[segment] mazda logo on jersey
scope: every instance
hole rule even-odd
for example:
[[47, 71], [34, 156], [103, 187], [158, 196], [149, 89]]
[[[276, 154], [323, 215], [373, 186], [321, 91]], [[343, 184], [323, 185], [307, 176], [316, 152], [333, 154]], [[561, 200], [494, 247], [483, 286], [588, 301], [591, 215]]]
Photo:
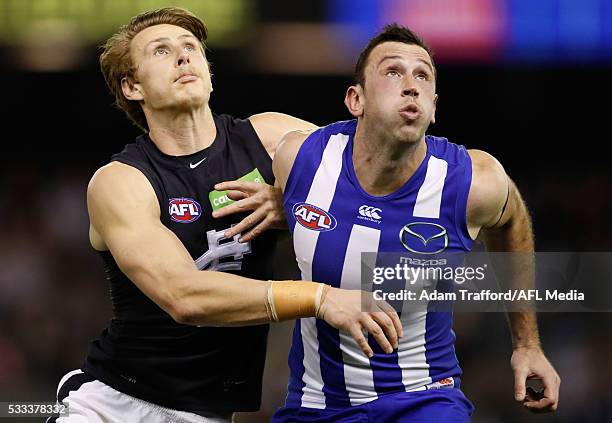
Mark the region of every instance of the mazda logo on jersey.
[[293, 215], [298, 223], [305, 228], [316, 231], [329, 231], [334, 229], [337, 223], [336, 219], [329, 213], [313, 205], [302, 202], [303, 203], [298, 203], [293, 206], [292, 211]]
[[400, 231], [399, 237], [402, 244], [408, 251], [419, 254], [439, 254], [447, 248], [449, 243], [448, 234], [446, 228], [439, 224], [426, 222], [413, 222], [405, 225]]
[[169, 200], [169, 214], [172, 221], [180, 223], [189, 223], [198, 219], [202, 213], [202, 208], [198, 202], [190, 198], [173, 198]]

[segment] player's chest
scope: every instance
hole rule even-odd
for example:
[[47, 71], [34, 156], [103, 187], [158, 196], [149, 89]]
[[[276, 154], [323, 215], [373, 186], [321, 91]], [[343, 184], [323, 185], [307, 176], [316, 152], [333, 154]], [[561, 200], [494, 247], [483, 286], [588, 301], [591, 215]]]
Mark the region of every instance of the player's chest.
[[251, 164], [231, 168], [218, 169], [201, 169], [195, 172], [180, 171], [164, 178], [160, 200], [161, 222], [174, 233], [194, 257], [207, 250], [211, 235], [217, 240], [225, 231], [245, 217], [245, 214], [235, 214], [221, 218], [213, 218], [212, 213], [230, 205], [235, 202], [228, 195], [228, 191], [220, 191], [215, 189], [215, 184], [231, 180], [236, 180], [260, 183], [265, 183], [264, 177], [259, 169]]
[[355, 248], [361, 251], [382, 252], [408, 252], [417, 254], [428, 255], [454, 250], [460, 243], [457, 238], [454, 210], [442, 210], [437, 218], [426, 218], [414, 215], [415, 203], [414, 199], [407, 198], [393, 201], [373, 201], [354, 195], [333, 201], [329, 206], [316, 202], [298, 202], [291, 205], [289, 219], [294, 226], [294, 245], [296, 251], [304, 248], [300, 243], [302, 237], [315, 237], [317, 242], [305, 245], [315, 245], [314, 257], [320, 250], [327, 253], [322, 255], [332, 260], [332, 256], [345, 254], [347, 249]]

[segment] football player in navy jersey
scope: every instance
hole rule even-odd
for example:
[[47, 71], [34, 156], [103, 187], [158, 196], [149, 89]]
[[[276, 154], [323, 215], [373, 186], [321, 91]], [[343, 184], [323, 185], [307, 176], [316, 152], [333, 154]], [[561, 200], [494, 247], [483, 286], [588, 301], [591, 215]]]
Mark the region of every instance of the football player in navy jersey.
[[[439, 241], [435, 251], [468, 252], [478, 235], [482, 234], [490, 251], [533, 252], [534, 246], [530, 217], [518, 189], [495, 158], [483, 151], [466, 149], [443, 138], [425, 135], [429, 125], [434, 122], [437, 101], [435, 68], [430, 48], [410, 29], [393, 24], [388, 26], [370, 41], [359, 57], [355, 71], [355, 84], [348, 88], [344, 103], [355, 120], [334, 123], [322, 128], [287, 133], [276, 151], [273, 167], [277, 184], [283, 189], [285, 209], [301, 271], [308, 279], [329, 281], [335, 287], [360, 289], [360, 252], [415, 252]], [[356, 353], [359, 345], [323, 322], [303, 317], [297, 321], [289, 361], [291, 375], [286, 405], [274, 415], [274, 422], [342, 421], [408, 422], [469, 421], [473, 407], [459, 389], [461, 372], [454, 352], [451, 313], [401, 312], [405, 335], [394, 354], [379, 354], [366, 358]], [[514, 373], [515, 399], [533, 412], [555, 411], [558, 405], [560, 378], [542, 351], [534, 312], [513, 312], [508, 315], [513, 344], [511, 366]], [[404, 233], [407, 228], [442, 228], [437, 237], [428, 238], [416, 233], [413, 247]], [[305, 210], [314, 210], [330, 222], [324, 229], [312, 227], [305, 219]], [[526, 387], [527, 379], [540, 378], [545, 388], [541, 396]]]
[[[268, 322], [315, 316], [352, 335], [367, 355], [372, 353], [362, 331], [373, 334], [384, 350], [391, 352], [402, 330], [397, 313], [386, 303], [372, 303], [372, 312], [362, 313], [359, 292], [336, 289], [321, 283], [298, 281], [270, 282], [275, 234], [264, 229], [285, 225], [273, 179], [271, 158], [282, 135], [290, 130], [314, 128], [309, 122], [279, 113], [262, 113], [243, 120], [214, 113], [208, 105], [213, 86], [204, 47], [207, 31], [201, 19], [180, 8], [166, 8], [139, 14], [107, 41], [100, 59], [102, 72], [119, 105], [145, 132], [92, 176], [87, 193], [91, 245], [102, 257], [111, 289], [114, 316], [108, 327], [91, 346], [83, 367], [67, 374], [58, 386], [58, 400], [68, 406], [69, 414], [50, 419], [62, 422], [98, 421], [111, 422], [228, 422], [235, 411], [253, 411], [259, 409]], [[247, 197], [237, 204], [250, 214], [218, 215], [230, 199], [218, 183], [239, 179]], [[251, 229], [242, 239], [239, 232]]]

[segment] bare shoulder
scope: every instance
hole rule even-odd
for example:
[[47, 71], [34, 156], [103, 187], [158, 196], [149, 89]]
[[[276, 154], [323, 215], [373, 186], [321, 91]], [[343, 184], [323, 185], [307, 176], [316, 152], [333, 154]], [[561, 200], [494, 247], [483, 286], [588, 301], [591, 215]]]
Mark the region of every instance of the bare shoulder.
[[313, 133], [315, 129], [308, 130], [304, 130], [292, 131], [285, 134], [279, 143], [273, 163], [273, 170], [277, 183], [283, 191], [297, 155], [302, 145], [309, 135]]
[[284, 134], [291, 131], [298, 130], [305, 130], [316, 129], [317, 126], [305, 120], [286, 114], [275, 112], [265, 112], [253, 115], [248, 118], [255, 130], [263, 145], [271, 156], [274, 157], [275, 152], [280, 141]]
[[248, 118], [251, 123], [257, 130], [259, 127], [272, 126], [288, 126], [291, 128], [284, 132], [287, 132], [291, 130], [310, 129], [316, 128], [317, 126], [305, 120], [286, 114], [278, 112], [265, 112], [252, 115]]
[[485, 151], [474, 149], [470, 149], [468, 152], [472, 161], [472, 168], [477, 177], [483, 176], [490, 177], [505, 178], [506, 173], [500, 162], [493, 156]]
[[471, 233], [477, 234], [480, 228], [492, 225], [497, 221], [501, 214], [504, 205], [507, 199], [509, 190], [509, 179], [501, 163], [494, 157], [485, 151], [472, 149], [468, 151], [472, 161], [472, 180], [468, 199], [467, 210], [468, 226]]
[[87, 202], [91, 225], [98, 231], [104, 231], [104, 227], [112, 222], [124, 222], [130, 214], [136, 220], [150, 214], [159, 216], [159, 207], [154, 190], [146, 177], [137, 168], [117, 162], [112, 162], [97, 170], [89, 182], [87, 193]]
[[118, 197], [128, 197], [138, 202], [155, 197], [155, 193], [148, 180], [143, 173], [134, 167], [118, 162], [111, 162], [97, 170], [91, 179], [88, 186], [88, 196], [113, 198]]

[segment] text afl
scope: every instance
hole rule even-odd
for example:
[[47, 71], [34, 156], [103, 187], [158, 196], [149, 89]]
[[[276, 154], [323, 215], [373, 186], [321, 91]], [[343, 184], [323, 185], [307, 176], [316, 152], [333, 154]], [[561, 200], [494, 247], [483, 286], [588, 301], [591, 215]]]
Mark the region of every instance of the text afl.
[[337, 223], [336, 219], [329, 213], [313, 205], [301, 202], [303, 203], [298, 203], [293, 206], [292, 212], [297, 222], [305, 228], [316, 231], [329, 231], [334, 229]]
[[198, 219], [202, 213], [202, 208], [198, 202], [190, 198], [173, 198], [169, 200], [169, 214], [172, 221], [180, 223], [189, 223]]

